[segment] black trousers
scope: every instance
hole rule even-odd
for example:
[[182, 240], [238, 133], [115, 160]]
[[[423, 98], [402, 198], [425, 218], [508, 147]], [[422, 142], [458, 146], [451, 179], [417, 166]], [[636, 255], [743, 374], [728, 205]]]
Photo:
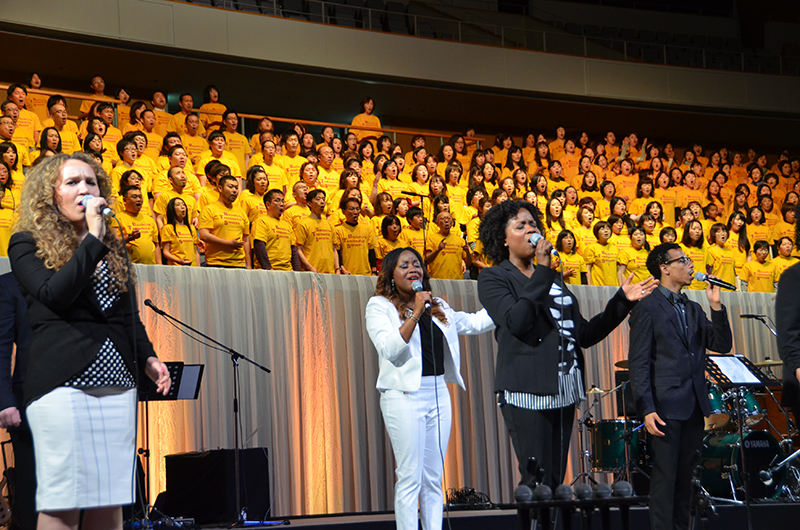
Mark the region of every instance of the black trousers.
[[36, 530], [37, 524], [37, 516], [35, 506], [36, 479], [35, 472], [34, 451], [31, 433], [24, 417], [19, 427], [8, 429], [14, 453], [14, 471], [9, 479], [13, 486], [12, 527], [21, 530]]
[[702, 412], [697, 407], [691, 417], [685, 421], [663, 419], [668, 425], [657, 427], [664, 433], [663, 437], [651, 436], [654, 461], [651, 475], [650, 498], [650, 520], [652, 530], [668, 530], [689, 529], [689, 512], [691, 497], [691, 479], [694, 468], [699, 463], [704, 433], [704, 422]]
[[519, 408], [504, 402], [501, 407], [505, 424], [509, 433], [518, 461], [519, 470], [522, 478], [520, 482], [533, 488], [536, 483], [526, 467], [530, 457], [535, 457], [544, 470], [544, 478], [543, 483], [553, 488], [562, 483], [566, 472], [566, 464], [575, 412], [575, 406], [552, 410], [537, 411]]

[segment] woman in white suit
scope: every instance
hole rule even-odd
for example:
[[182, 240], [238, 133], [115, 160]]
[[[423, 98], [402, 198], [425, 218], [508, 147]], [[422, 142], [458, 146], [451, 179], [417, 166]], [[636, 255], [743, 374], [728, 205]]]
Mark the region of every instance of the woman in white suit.
[[[381, 410], [392, 445], [396, 463], [395, 516], [398, 530], [417, 530], [417, 500], [424, 530], [439, 530], [442, 525], [443, 493], [441, 485], [444, 455], [448, 444], [452, 417], [450, 398], [446, 383], [455, 383], [464, 388], [464, 383], [460, 373], [460, 353], [458, 335], [483, 333], [494, 329], [493, 322], [484, 309], [474, 314], [454, 311], [443, 299], [432, 297], [428, 274], [418, 253], [411, 248], [394, 249], [383, 259], [375, 293], [366, 306], [366, 326], [379, 357], [379, 373], [376, 387], [381, 393]], [[416, 293], [412, 285], [417, 281], [421, 283], [422, 291]]]

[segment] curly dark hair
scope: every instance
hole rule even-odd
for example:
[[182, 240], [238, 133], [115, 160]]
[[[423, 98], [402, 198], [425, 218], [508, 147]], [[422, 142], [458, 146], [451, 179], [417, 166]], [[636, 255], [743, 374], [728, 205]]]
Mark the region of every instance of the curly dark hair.
[[508, 248], [505, 244], [505, 229], [511, 219], [517, 216], [521, 208], [529, 211], [535, 220], [540, 231], [544, 232], [541, 214], [537, 207], [526, 201], [506, 201], [492, 207], [485, 215], [480, 227], [479, 238], [484, 247], [484, 254], [490, 258], [493, 263], [498, 264], [509, 258]]
[[[400, 256], [405, 252], [411, 252], [419, 261], [423, 275], [421, 280], [425, 291], [431, 291], [430, 276], [425, 266], [424, 261], [418, 252], [412, 247], [394, 249], [385, 256], [381, 262], [381, 269], [377, 279], [376, 285], [375, 296], [382, 296], [388, 299], [397, 309], [402, 321], [407, 319], [405, 307], [406, 301], [394, 285], [393, 279], [394, 271], [397, 266]], [[446, 316], [438, 300], [434, 297], [431, 302], [431, 314], [442, 322], [447, 324]]]

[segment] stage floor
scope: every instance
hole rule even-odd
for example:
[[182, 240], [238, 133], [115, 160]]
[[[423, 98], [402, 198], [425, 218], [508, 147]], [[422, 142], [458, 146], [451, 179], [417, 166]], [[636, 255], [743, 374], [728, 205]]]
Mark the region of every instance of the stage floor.
[[[294, 527], [313, 527], [317, 530], [391, 530], [395, 528], [393, 513], [348, 514], [299, 517], [287, 517], [288, 525]], [[454, 530], [517, 530], [517, 515], [515, 509], [494, 509], [490, 510], [468, 510], [450, 511], [450, 527]], [[800, 524], [800, 503], [779, 503], [763, 502], [751, 505], [750, 512], [753, 530], [774, 530], [778, 528], [797, 528]], [[693, 530], [748, 530], [747, 508], [743, 506], [717, 505], [717, 517], [711, 517], [706, 521], [696, 520]], [[631, 507], [630, 512], [630, 529], [644, 530], [649, 528], [649, 515], [647, 507]], [[612, 529], [622, 529], [619, 510], [612, 508], [610, 521]], [[602, 529], [599, 513], [593, 512], [591, 528]], [[579, 514], [573, 514], [572, 528], [582, 528]], [[274, 525], [256, 525], [248, 526], [255, 529], [274, 528]], [[208, 530], [227, 528], [218, 526], [205, 526]], [[448, 524], [446, 519], [442, 528], [448, 530]]]

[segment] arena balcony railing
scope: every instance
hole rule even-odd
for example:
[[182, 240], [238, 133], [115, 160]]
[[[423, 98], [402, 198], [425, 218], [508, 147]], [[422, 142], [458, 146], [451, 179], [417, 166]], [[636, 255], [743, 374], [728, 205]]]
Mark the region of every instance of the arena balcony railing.
[[[597, 58], [754, 73], [785, 75], [800, 75], [800, 56], [780, 55], [737, 49], [722, 39], [709, 38], [703, 45], [697, 45], [695, 39], [678, 34], [670, 35], [669, 42], [659, 41], [657, 37], [639, 39], [636, 31], [632, 30], [634, 38], [626, 37], [624, 29], [603, 28], [579, 25], [557, 20], [551, 21], [552, 31], [485, 23], [486, 13], [465, 9], [462, 18], [411, 13], [406, 5], [395, 1], [369, 0], [195, 0], [188, 3], [269, 16], [282, 17], [311, 22], [482, 45], [489, 45]], [[429, 4], [414, 4], [420, 9], [428, 8], [436, 10], [436, 2]], [[484, 5], [481, 0], [469, 0], [479, 7]], [[613, 29], [610, 37], [605, 29]]]

